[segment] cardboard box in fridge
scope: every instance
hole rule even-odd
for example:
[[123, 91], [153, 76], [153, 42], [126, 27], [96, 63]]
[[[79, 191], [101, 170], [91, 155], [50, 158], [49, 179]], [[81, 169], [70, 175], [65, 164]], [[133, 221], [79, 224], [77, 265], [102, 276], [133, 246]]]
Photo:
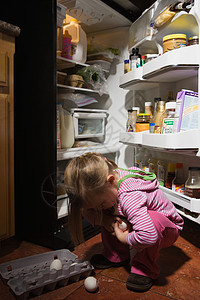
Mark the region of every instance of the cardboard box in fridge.
[[179, 92], [178, 92], [176, 100], [176, 110], [174, 124], [173, 132], [179, 132], [194, 129], [198, 129], [198, 93], [196, 92], [191, 91], [187, 90], [183, 90]]

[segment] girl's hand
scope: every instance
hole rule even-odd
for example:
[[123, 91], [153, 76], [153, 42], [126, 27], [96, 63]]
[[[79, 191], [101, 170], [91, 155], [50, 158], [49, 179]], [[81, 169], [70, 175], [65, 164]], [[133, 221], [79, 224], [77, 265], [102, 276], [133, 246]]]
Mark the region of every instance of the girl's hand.
[[122, 221], [121, 219], [117, 217], [117, 219], [116, 217], [117, 222], [115, 222], [114, 227], [115, 235], [118, 239], [120, 241], [125, 244], [127, 244], [126, 239], [126, 238], [129, 233], [129, 227], [127, 223], [127, 229], [125, 230], [120, 229], [119, 226], [119, 225]]

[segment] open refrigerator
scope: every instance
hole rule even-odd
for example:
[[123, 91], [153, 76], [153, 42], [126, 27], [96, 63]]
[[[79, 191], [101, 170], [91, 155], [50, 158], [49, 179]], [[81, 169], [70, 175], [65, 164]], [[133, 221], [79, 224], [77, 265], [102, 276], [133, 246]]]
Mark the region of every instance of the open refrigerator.
[[[15, 196], [16, 218], [16, 236], [56, 249], [65, 247], [70, 248], [70, 238], [67, 232], [67, 196], [62, 191], [63, 173], [68, 162], [74, 157], [89, 151], [99, 152], [115, 161], [121, 168], [134, 166], [138, 151], [146, 149], [151, 156], [174, 163], [183, 162], [185, 177], [187, 179], [189, 166], [200, 166], [200, 123], [197, 129], [173, 134], [151, 134], [147, 132], [126, 132], [126, 125], [129, 107], [140, 106], [140, 111], [144, 111], [146, 101], [153, 101], [156, 96], [166, 100], [168, 96], [168, 91], [172, 91], [175, 99], [178, 92], [183, 89], [199, 92], [200, 80], [199, 68], [200, 60], [199, 55], [200, 45], [181, 48], [162, 54], [162, 36], [177, 32], [186, 34], [188, 38], [195, 35], [199, 37], [199, 20], [200, 0], [195, 0], [190, 11], [177, 13], [173, 19], [155, 33], [149, 26], [152, 19], [161, 12], [171, 1], [157, 1], [148, 9], [133, 23], [101, 1], [54, 1], [41, 1], [39, 8], [36, 4], [27, 4], [31, 15], [38, 22], [32, 22], [33, 18], [24, 18], [23, 9], [16, 15], [14, 3], [12, 8], [6, 3], [2, 3], [1, 19], [15, 24], [21, 28], [22, 34], [16, 42], [15, 65]], [[112, 48], [120, 50], [117, 57], [113, 59], [105, 73], [107, 90], [101, 95], [93, 89], [67, 86], [57, 82], [58, 76], [71, 70], [90, 65], [86, 62], [82, 63], [56, 56], [57, 27], [58, 22], [62, 22], [63, 18], [59, 19], [58, 6], [75, 13], [74, 17], [78, 18], [76, 4], [85, 4], [83, 17], [92, 12], [99, 21], [92, 24], [80, 23], [87, 36], [88, 41], [105, 48]], [[106, 114], [104, 138], [99, 141], [89, 144], [85, 147], [80, 147], [64, 149], [57, 149], [56, 137], [57, 133], [56, 103], [62, 101], [69, 92], [73, 94], [80, 93], [92, 97], [97, 100], [83, 108], [99, 112], [100, 109]], [[200, 220], [200, 200], [177, 194], [171, 190], [161, 187], [183, 216], [199, 224]], [[132, 71], [124, 74], [124, 60], [128, 58], [133, 47], [138, 47], [142, 55], [148, 52], [160, 54], [157, 58]], [[85, 223], [86, 233], [86, 239], [98, 232]], [[74, 109], [68, 100], [65, 109]], [[58, 196], [58, 187], [59, 183], [61, 191]], [[200, 120], [200, 108], [198, 114]]]
[[[83, 28], [86, 30], [88, 39], [98, 44], [102, 44], [106, 47], [117, 47], [119, 50], [119, 59], [112, 62], [110, 71], [107, 77], [107, 85], [110, 104], [108, 100], [100, 101], [93, 107], [108, 109], [109, 116], [106, 126], [106, 130], [105, 143], [100, 146], [105, 148], [103, 149], [96, 147], [90, 149], [78, 150], [78, 156], [86, 151], [94, 151], [103, 153], [106, 155], [115, 154], [114, 159], [120, 167], [129, 167], [135, 165], [137, 153], [144, 150], [149, 154], [149, 158], [153, 157], [166, 163], [183, 163], [184, 176], [186, 181], [188, 174], [188, 168], [193, 167], [200, 166], [200, 162], [199, 157], [200, 137], [199, 124], [197, 128], [171, 134], [152, 134], [148, 132], [126, 132], [127, 109], [136, 106], [140, 106], [140, 111], [144, 111], [144, 102], [149, 101], [153, 102], [154, 97], [160, 97], [167, 102], [169, 90], [174, 96], [175, 101], [177, 93], [183, 89], [198, 92], [199, 88], [199, 44], [187, 47], [183, 47], [163, 54], [163, 36], [177, 33], [186, 34], [187, 38], [194, 36], [199, 36], [199, 19], [198, 12], [200, 4], [199, 1], [195, 1], [188, 11], [181, 11], [177, 13], [166, 24], [155, 30], [149, 24], [173, 1], [157, 1], [142, 14], [139, 19], [129, 26], [124, 26], [116, 33], [116, 29], [112, 29], [95, 32], [88, 31], [88, 27], [83, 24]], [[200, 200], [173, 191], [165, 187], [160, 186], [169, 199], [173, 202], [180, 214], [199, 224], [200, 222]], [[141, 54], [152, 53], [157, 53], [158, 57], [148, 62], [136, 69], [124, 74], [124, 60], [128, 58], [132, 48], [138, 47]], [[66, 152], [73, 156], [77, 153], [70, 149]], [[123, 43], [119, 42], [123, 34]], [[63, 4], [68, 1], [60, 1]]]

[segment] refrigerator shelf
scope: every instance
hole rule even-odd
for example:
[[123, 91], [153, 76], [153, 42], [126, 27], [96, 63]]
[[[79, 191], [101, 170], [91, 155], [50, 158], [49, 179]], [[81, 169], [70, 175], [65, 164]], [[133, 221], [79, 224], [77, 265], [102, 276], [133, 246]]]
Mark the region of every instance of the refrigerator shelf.
[[146, 146], [154, 147], [162, 149], [162, 148], [167, 149], [199, 149], [200, 147], [200, 140], [199, 142], [200, 130], [198, 129], [192, 129], [194, 130], [190, 130], [182, 132], [171, 134], [152, 134], [146, 131], [142, 132], [131, 133], [123, 132], [120, 133], [119, 141], [123, 143], [130, 144], [138, 144]]
[[[97, 90], [88, 89], [84, 88], [80, 88], [66, 85], [61, 84], [57, 84], [57, 88], [68, 90], [70, 90], [70, 92], [79, 92], [94, 93], [99, 94], [99, 91]], [[108, 93], [104, 93], [104, 95], [108, 95]]]
[[157, 87], [160, 82], [173, 82], [199, 75], [198, 72], [200, 61], [199, 55], [200, 49], [200, 45], [194, 45], [187, 47], [179, 48], [172, 51], [167, 52], [152, 60], [146, 63], [142, 66], [121, 76], [119, 82], [119, 87], [125, 89], [143, 90], [152, 88]]
[[159, 188], [164, 192], [169, 200], [174, 203], [181, 207], [182, 207], [192, 212], [200, 214], [200, 199], [192, 198], [188, 197], [188, 196], [177, 193], [165, 187], [160, 186]]
[[72, 68], [76, 66], [83, 66], [81, 67], [90, 66], [87, 64], [85, 64], [77, 62], [73, 60], [67, 59], [63, 57], [57, 56], [56, 59], [56, 69], [58, 70], [62, 70]]
[[111, 146], [107, 144], [101, 144], [99, 145], [90, 147], [86, 147], [74, 148], [57, 150], [57, 160], [59, 161], [64, 160], [71, 159], [74, 157], [80, 156], [81, 155], [87, 152], [97, 152], [103, 154], [118, 152], [120, 146]]

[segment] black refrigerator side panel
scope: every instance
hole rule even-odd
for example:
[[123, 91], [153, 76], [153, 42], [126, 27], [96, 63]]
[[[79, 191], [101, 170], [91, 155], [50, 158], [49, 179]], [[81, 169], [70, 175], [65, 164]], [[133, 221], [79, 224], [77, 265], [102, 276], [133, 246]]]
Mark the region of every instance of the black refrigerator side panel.
[[56, 205], [54, 202], [56, 199], [56, 95], [56, 1], [52, 0], [43, 0], [41, 1], [7, 1], [1, 4], [0, 19], [13, 24], [19, 26], [21, 30], [20, 36], [16, 38], [15, 65], [14, 75], [15, 99], [15, 196], [16, 221], [16, 235], [17, 237], [40, 243], [52, 247], [53, 233], [56, 227], [57, 219]]

